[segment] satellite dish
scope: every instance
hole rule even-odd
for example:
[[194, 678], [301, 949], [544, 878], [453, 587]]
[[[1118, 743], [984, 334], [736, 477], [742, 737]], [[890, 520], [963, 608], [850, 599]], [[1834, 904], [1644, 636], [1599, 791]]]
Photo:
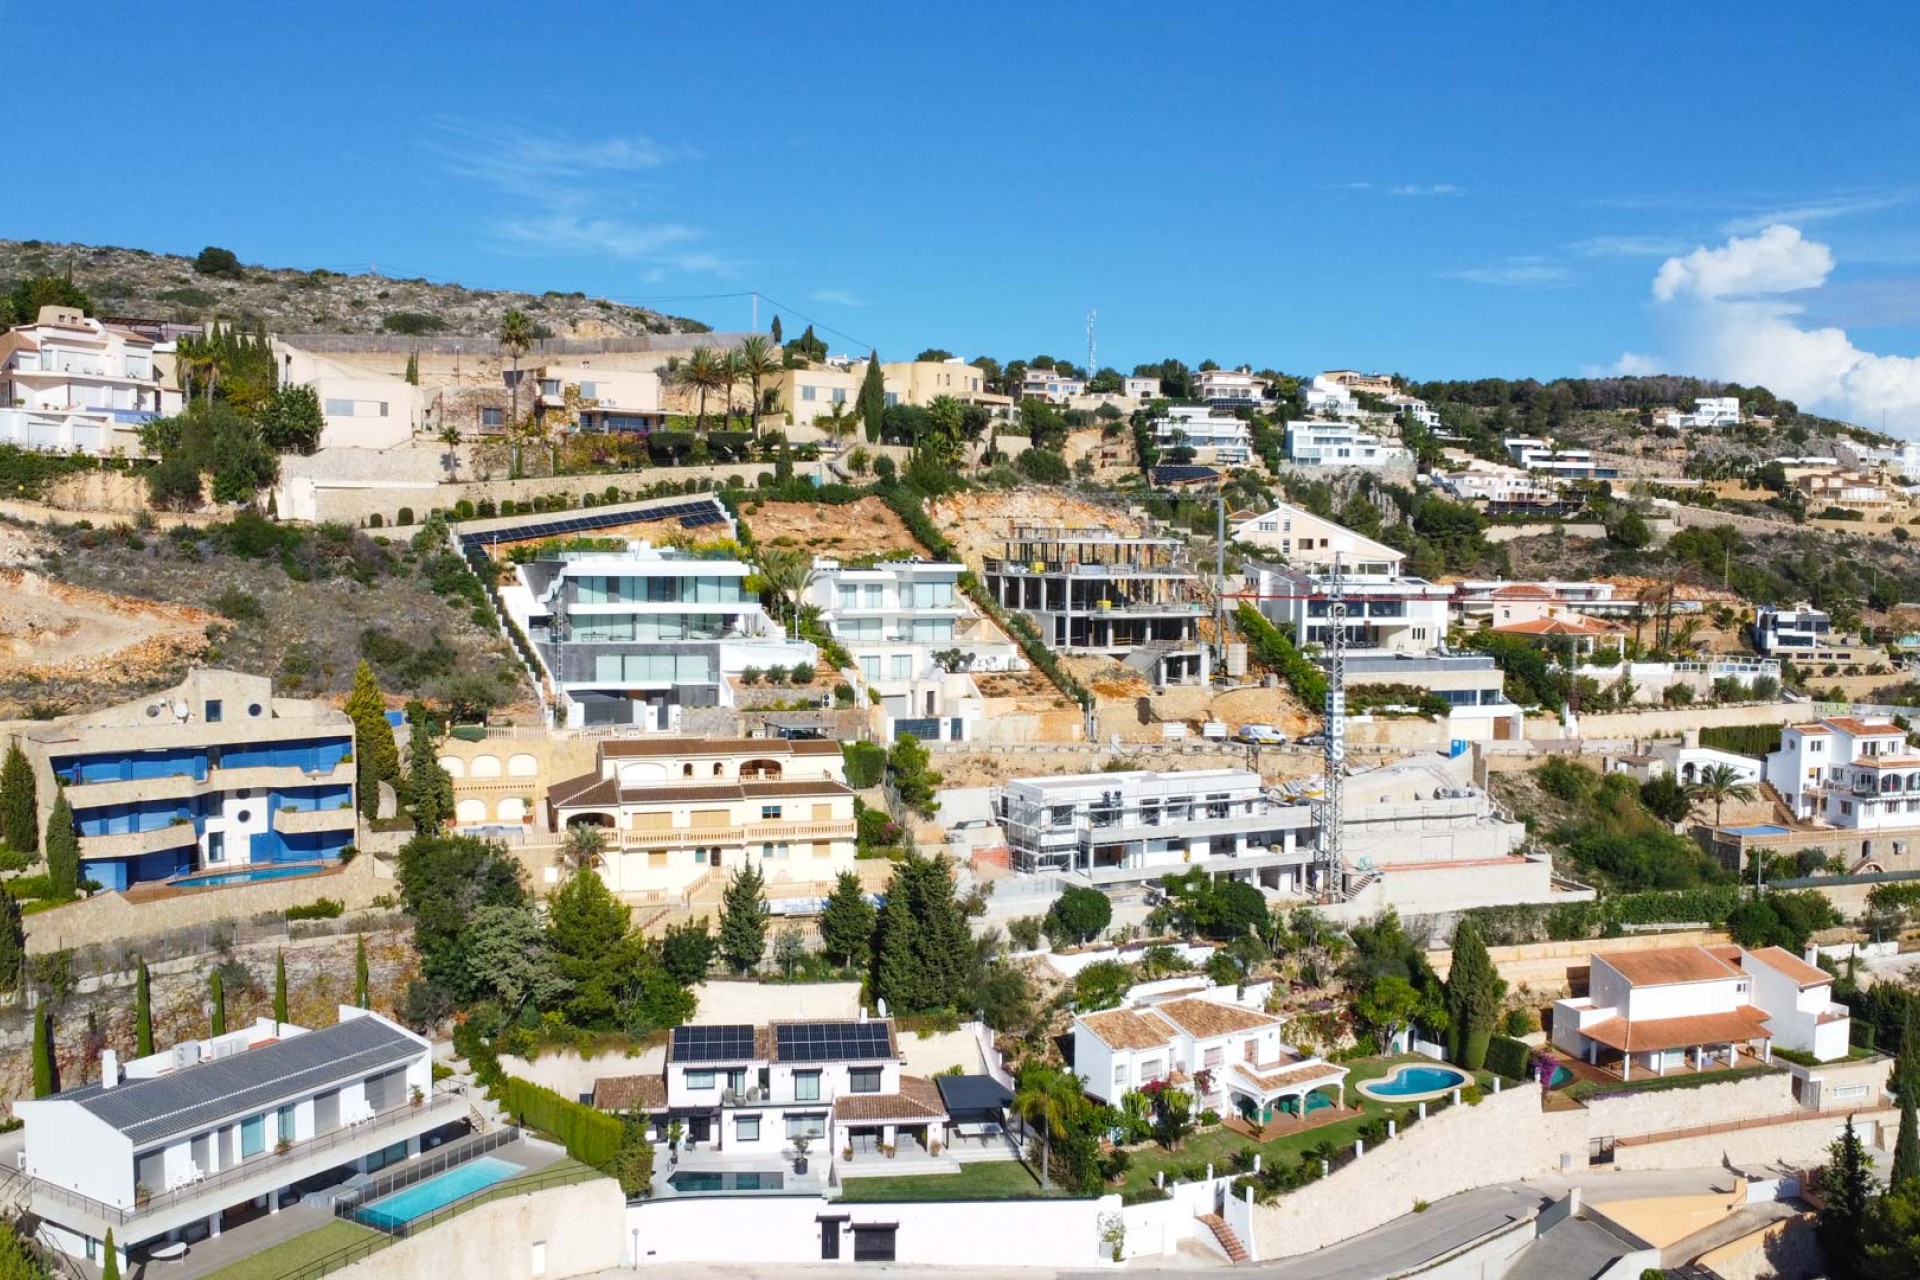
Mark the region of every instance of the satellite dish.
[[155, 704], [149, 704], [146, 710], [146, 715], [150, 718], [156, 718], [161, 710], [162, 704], [157, 703]]
[[178, 720], [185, 721], [189, 715], [189, 708], [187, 703], [183, 700], [175, 700], [172, 706], [173, 713]]

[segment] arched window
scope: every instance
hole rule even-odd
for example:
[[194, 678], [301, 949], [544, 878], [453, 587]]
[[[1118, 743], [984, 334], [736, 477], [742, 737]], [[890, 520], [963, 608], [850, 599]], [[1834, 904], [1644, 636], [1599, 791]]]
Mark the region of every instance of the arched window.
[[724, 764], [721, 762], [715, 762], [712, 767], [712, 775], [717, 778], [724, 776]]
[[690, 778], [694, 776], [694, 766], [690, 763], [683, 764], [683, 777]]

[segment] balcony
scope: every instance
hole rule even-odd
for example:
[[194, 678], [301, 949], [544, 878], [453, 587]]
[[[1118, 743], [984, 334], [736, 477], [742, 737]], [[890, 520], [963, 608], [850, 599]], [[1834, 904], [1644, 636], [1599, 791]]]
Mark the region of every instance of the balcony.
[[306, 810], [282, 809], [273, 815], [273, 829], [286, 835], [355, 829], [357, 811], [350, 805], [335, 808]]
[[108, 859], [136, 857], [195, 845], [199, 837], [195, 827], [191, 821], [181, 821], [170, 825], [141, 831], [88, 836], [82, 836], [82, 857], [86, 859]]
[[623, 850], [637, 850], [689, 844], [738, 843], [745, 844], [799, 840], [853, 840], [856, 834], [856, 824], [852, 818], [814, 822], [789, 822], [769, 821], [723, 827], [678, 827], [618, 832]]

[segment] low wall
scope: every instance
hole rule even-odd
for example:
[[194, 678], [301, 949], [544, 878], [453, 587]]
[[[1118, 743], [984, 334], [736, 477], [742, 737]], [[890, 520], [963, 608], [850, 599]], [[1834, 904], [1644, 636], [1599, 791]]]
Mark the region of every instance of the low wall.
[[[1680, 738], [1687, 730], [1734, 725], [1779, 724], [1812, 718], [1812, 709], [1807, 703], [1747, 703], [1722, 707], [1696, 707], [1578, 715], [1577, 728], [1581, 739]], [[1563, 738], [1565, 730], [1558, 719], [1538, 718], [1526, 722], [1526, 737], [1531, 740]]]
[[661, 1073], [665, 1065], [665, 1046], [655, 1046], [631, 1055], [610, 1053], [586, 1058], [571, 1050], [545, 1054], [530, 1061], [513, 1055], [500, 1055], [499, 1062], [502, 1070], [508, 1075], [529, 1081], [572, 1099], [592, 1095], [595, 1083], [602, 1078]]
[[1622, 1138], [1731, 1123], [1790, 1113], [1798, 1108], [1791, 1091], [1791, 1073], [1783, 1069], [1775, 1073], [1697, 1087], [1635, 1092], [1590, 1099], [1587, 1103], [1588, 1128], [1592, 1136]]
[[120, 892], [104, 892], [79, 902], [24, 917], [28, 954], [113, 944], [225, 920], [247, 920], [259, 914], [276, 913], [325, 898], [341, 901], [348, 911], [372, 906], [376, 896], [397, 892], [393, 880], [379, 875], [378, 859], [363, 855], [336, 871], [316, 875], [219, 888], [183, 891], [174, 896], [135, 904]]
[[1210, 1251], [1218, 1251], [1220, 1247], [1210, 1230], [1198, 1223], [1196, 1215], [1212, 1213], [1222, 1192], [1231, 1197], [1231, 1175], [1213, 1179], [1167, 1185], [1167, 1199], [1149, 1201], [1124, 1207], [1121, 1212], [1126, 1234], [1123, 1249], [1124, 1259], [1176, 1256], [1182, 1243], [1191, 1240]]
[[1253, 1211], [1255, 1257], [1270, 1260], [1306, 1254], [1373, 1229], [1411, 1211], [1417, 1201], [1437, 1202], [1462, 1192], [1497, 1183], [1517, 1181], [1568, 1167], [1584, 1167], [1587, 1147], [1586, 1116], [1582, 1111], [1543, 1113], [1539, 1085], [1529, 1082], [1486, 1097], [1478, 1106], [1452, 1106], [1324, 1178]]
[[[627, 1207], [626, 1226], [629, 1239], [637, 1233], [641, 1266], [711, 1262], [743, 1265], [758, 1263], [818, 1263], [821, 1253], [822, 1217], [845, 1219], [845, 1226], [896, 1224], [896, 1263], [908, 1266], [1022, 1267], [1088, 1269], [1113, 1265], [1100, 1239], [1100, 1218], [1121, 1212], [1119, 1196], [1094, 1199], [979, 1202], [836, 1202], [813, 1197], [751, 1195], [735, 1198], [654, 1199]], [[853, 1239], [841, 1223], [831, 1225], [841, 1232], [841, 1259], [851, 1259]], [[449, 1271], [442, 1274], [493, 1274], [485, 1269], [469, 1273]]]
[[[1679, 1170], [1726, 1166], [1754, 1169], [1778, 1165], [1810, 1166], [1823, 1163], [1845, 1115], [1808, 1112], [1808, 1119], [1756, 1126], [1697, 1136], [1616, 1146], [1613, 1165], [1619, 1171]], [[1899, 1115], [1895, 1109], [1875, 1108], [1852, 1113], [1857, 1128], [1878, 1122], [1883, 1132], [1863, 1134], [1863, 1141], [1871, 1145], [1876, 1137], [1890, 1146]], [[1604, 1132], [1596, 1124], [1595, 1135]]]
[[490, 1203], [461, 1214], [456, 1219], [399, 1242], [335, 1274], [341, 1280], [445, 1280], [449, 1277], [484, 1276], [492, 1280], [558, 1280], [610, 1270], [624, 1264], [631, 1239], [623, 1230], [626, 1201], [613, 1179], [606, 1178], [548, 1189]]
[[1825, 1273], [1824, 1256], [1816, 1236], [1814, 1214], [1805, 1214], [1798, 1217], [1777, 1222], [1702, 1255], [1695, 1261], [1699, 1268], [1724, 1280], [1807, 1280]]

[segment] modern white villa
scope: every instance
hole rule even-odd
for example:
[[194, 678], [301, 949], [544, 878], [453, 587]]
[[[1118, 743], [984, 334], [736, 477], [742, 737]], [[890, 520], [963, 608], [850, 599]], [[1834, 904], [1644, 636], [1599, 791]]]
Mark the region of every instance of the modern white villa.
[[514, 579], [500, 587], [501, 600], [537, 655], [557, 718], [564, 726], [631, 725], [658, 731], [676, 727], [681, 707], [733, 705], [731, 679], [750, 669], [817, 664], [818, 652], [812, 643], [789, 637], [745, 585], [752, 568], [739, 560], [635, 541], [620, 551], [559, 552], [515, 566]]
[[1282, 1020], [1236, 999], [1236, 988], [1214, 986], [1168, 999], [1142, 1001], [1111, 1010], [1075, 1015], [1072, 1028], [1074, 1070], [1087, 1094], [1117, 1107], [1125, 1095], [1158, 1081], [1193, 1091], [1195, 1111], [1210, 1109], [1261, 1126], [1281, 1115], [1302, 1116], [1314, 1107], [1314, 1095], [1343, 1108], [1347, 1068], [1295, 1050], [1281, 1039]]
[[115, 891], [158, 881], [227, 884], [262, 875], [285, 876], [293, 866], [335, 864], [356, 838], [352, 721], [337, 708], [315, 701], [274, 697], [269, 677], [201, 667], [171, 690], [29, 728], [20, 739], [40, 779], [41, 822], [53, 805], [57, 781], [65, 790], [81, 841], [81, 875]]
[[464, 1098], [435, 1096], [429, 1042], [377, 1014], [342, 1005], [337, 1025], [313, 1030], [263, 1019], [249, 1027], [119, 1064], [110, 1050], [102, 1055], [100, 1080], [39, 1099], [13, 1103], [26, 1132], [21, 1164], [43, 1239], [70, 1256], [101, 1264], [106, 1233], [112, 1230], [124, 1274], [127, 1250], [220, 1234], [224, 1221], [277, 1212], [312, 1191], [416, 1157], [439, 1129], [464, 1124], [469, 1108]]
[[1850, 1033], [1850, 1012], [1831, 998], [1831, 975], [1777, 946], [1750, 951], [1728, 945], [1675, 947], [1592, 955], [1589, 995], [1554, 1002], [1551, 1042], [1564, 1052], [1630, 1080], [1636, 1070], [1661, 1075], [1677, 1070], [1701, 1071], [1770, 1061], [1775, 1045], [1831, 1062], [1847, 1056]]
[[1400, 572], [1406, 558], [1405, 553], [1293, 504], [1280, 502], [1265, 511], [1231, 517], [1228, 531], [1233, 540], [1278, 553], [1289, 566], [1328, 571], [1337, 555], [1345, 574], [1361, 576], [1393, 576]]
[[1412, 458], [1410, 451], [1346, 422], [1309, 420], [1288, 422], [1286, 428], [1287, 452], [1294, 465], [1304, 467], [1379, 467], [1408, 463]]
[[1195, 462], [1225, 466], [1245, 465], [1252, 457], [1251, 431], [1248, 423], [1228, 413], [1220, 413], [1210, 407], [1181, 406], [1169, 408], [1165, 416], [1154, 419], [1152, 426], [1156, 446], [1163, 451], [1181, 446], [1193, 448]]
[[[1354, 572], [1343, 564], [1341, 578], [1345, 612], [1344, 634], [1349, 648], [1389, 652], [1426, 653], [1445, 640], [1453, 588], [1393, 572]], [[1324, 564], [1310, 563], [1304, 567], [1251, 561], [1244, 563], [1241, 599], [1250, 601], [1274, 625], [1290, 629], [1298, 644], [1324, 646], [1330, 637], [1331, 583]]]
[[180, 411], [183, 393], [170, 383], [172, 343], [159, 343], [137, 332], [89, 318], [76, 307], [51, 305], [40, 308], [36, 323], [0, 332], [0, 442], [37, 450], [127, 456], [144, 454], [137, 429], [151, 419]]
[[1907, 732], [1885, 718], [1827, 717], [1814, 722], [1783, 726], [1779, 749], [1766, 756], [1765, 781], [1777, 791], [1795, 818], [1831, 827], [1870, 830], [1920, 827], [1920, 755], [1909, 744]]

